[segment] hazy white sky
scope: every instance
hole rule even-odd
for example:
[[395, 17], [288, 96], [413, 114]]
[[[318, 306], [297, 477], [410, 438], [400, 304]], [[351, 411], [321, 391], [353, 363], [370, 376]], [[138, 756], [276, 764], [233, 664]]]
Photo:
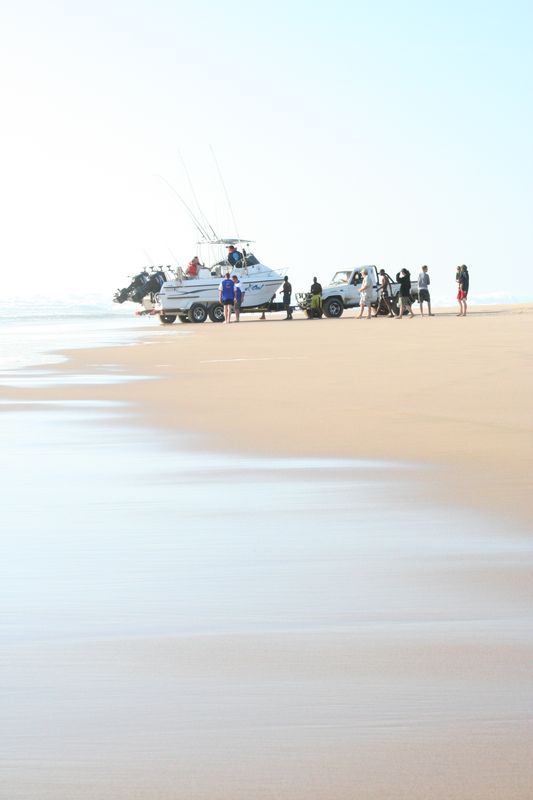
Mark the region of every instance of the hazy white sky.
[[289, 274], [296, 289], [307, 285], [315, 273], [324, 283], [337, 268], [370, 263], [392, 270], [429, 264], [435, 296], [453, 299], [455, 265], [469, 264], [473, 295], [505, 294], [533, 300], [532, 147], [533, 8], [530, 2], [412, 1], [332, 2], [195, 2], [148, 0], [76, 2], [18, 0], [0, 11], [1, 128], [0, 171], [1, 264], [4, 292], [31, 286], [31, 291], [63, 294], [97, 289], [109, 294], [148, 262], [186, 264], [195, 251], [198, 233], [161, 175], [194, 207], [181, 152], [202, 208], [219, 235], [236, 234], [209, 146], [213, 146], [230, 196], [240, 234], [254, 239], [260, 260]]

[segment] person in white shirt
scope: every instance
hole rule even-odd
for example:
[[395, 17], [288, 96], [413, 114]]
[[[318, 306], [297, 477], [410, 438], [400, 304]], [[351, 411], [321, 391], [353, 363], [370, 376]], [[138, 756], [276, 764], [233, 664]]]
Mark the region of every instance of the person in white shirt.
[[361, 273], [363, 278], [361, 286], [359, 289], [360, 295], [360, 309], [359, 314], [356, 318], [358, 319], [362, 317], [365, 307], [367, 308], [367, 318], [371, 320], [371, 304], [374, 298], [374, 291], [372, 281], [367, 269], [363, 269]]
[[239, 279], [235, 274], [233, 277], [234, 287], [234, 300], [233, 309], [235, 314], [236, 322], [240, 322], [240, 311], [244, 298], [245, 290]]

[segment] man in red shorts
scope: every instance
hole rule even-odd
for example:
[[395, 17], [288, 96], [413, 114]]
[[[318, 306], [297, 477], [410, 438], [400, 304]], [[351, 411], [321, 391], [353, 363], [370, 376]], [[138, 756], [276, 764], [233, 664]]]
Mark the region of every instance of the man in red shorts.
[[459, 306], [459, 312], [456, 316], [466, 316], [467, 312], [467, 299], [469, 288], [469, 274], [466, 265], [457, 268], [457, 276], [458, 290], [457, 299]]

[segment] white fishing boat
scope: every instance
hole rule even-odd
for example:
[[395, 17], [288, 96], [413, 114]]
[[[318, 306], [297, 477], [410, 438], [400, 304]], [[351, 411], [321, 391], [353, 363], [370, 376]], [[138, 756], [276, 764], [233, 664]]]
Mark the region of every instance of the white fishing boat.
[[[155, 296], [155, 305], [148, 309], [149, 298], [144, 304], [147, 311], [159, 314], [161, 321], [165, 324], [173, 323], [177, 319], [183, 322], [204, 323], [208, 317], [214, 322], [222, 322], [224, 318], [223, 307], [219, 300], [219, 285], [226, 272], [238, 277], [244, 292], [244, 299], [241, 312], [262, 311], [272, 308], [272, 299], [284, 280], [281, 273], [261, 263], [249, 249], [251, 240], [228, 238], [198, 243], [202, 249], [207, 247], [209, 255], [218, 254], [211, 266], [199, 265], [196, 276], [189, 276], [180, 267], [176, 272], [176, 278], [164, 282], [160, 290]], [[236, 248], [243, 256], [231, 266], [226, 251], [231, 246]]]

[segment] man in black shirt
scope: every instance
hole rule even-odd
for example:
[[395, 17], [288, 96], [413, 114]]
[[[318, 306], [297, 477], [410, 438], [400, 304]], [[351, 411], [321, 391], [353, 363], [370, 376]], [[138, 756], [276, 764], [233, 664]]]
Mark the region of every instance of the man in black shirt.
[[313, 276], [313, 282], [310, 289], [311, 295], [311, 311], [313, 312], [313, 316], [321, 317], [322, 291], [322, 287], [320, 283], [318, 283], [317, 278]]
[[396, 275], [396, 281], [400, 283], [399, 296], [399, 313], [396, 319], [402, 319], [405, 311], [408, 311], [410, 318], [414, 317], [411, 306], [411, 283], [410, 272], [404, 268]]
[[292, 287], [288, 279], [288, 275], [284, 277], [284, 282], [282, 286], [283, 296], [283, 305], [286, 312], [286, 320], [292, 320], [292, 309], [290, 303], [291, 301]]

